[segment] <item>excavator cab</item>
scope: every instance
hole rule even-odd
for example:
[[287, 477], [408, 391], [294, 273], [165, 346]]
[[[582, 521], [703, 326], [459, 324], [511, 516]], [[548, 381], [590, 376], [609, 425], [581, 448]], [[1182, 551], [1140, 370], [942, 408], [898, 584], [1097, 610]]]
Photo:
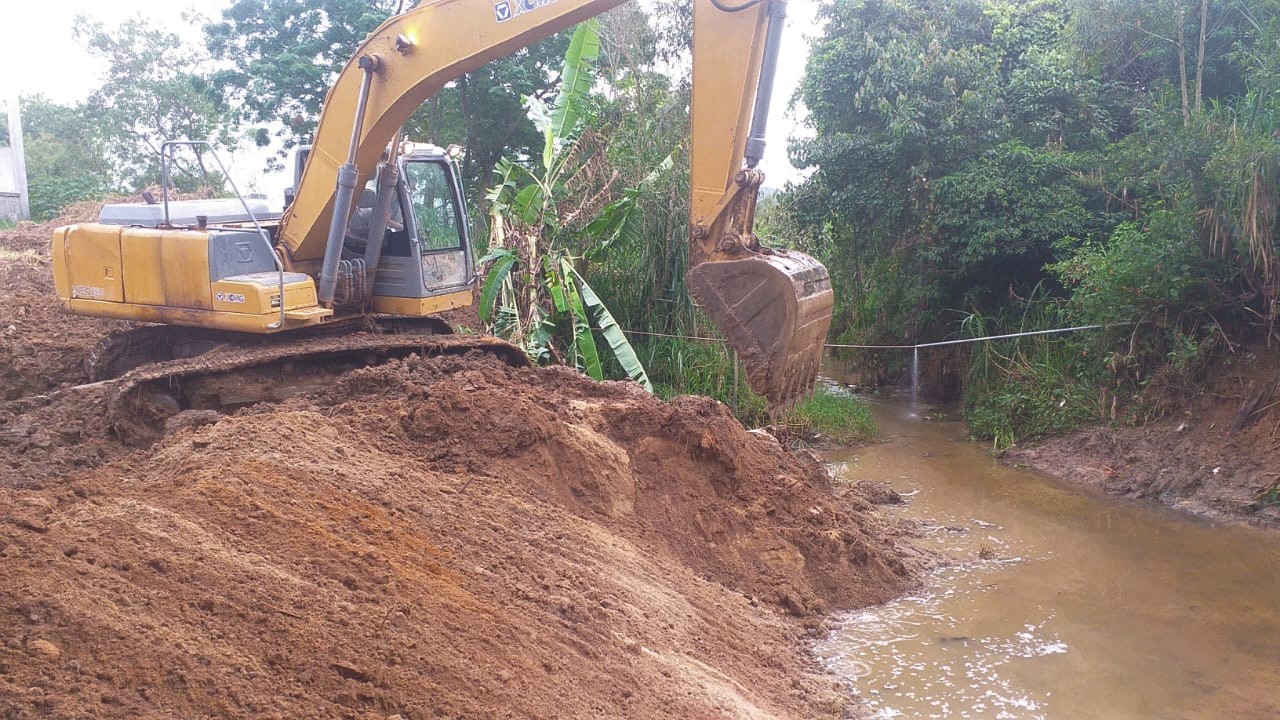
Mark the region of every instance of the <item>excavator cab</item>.
[[[342, 261], [364, 260], [373, 291], [367, 294], [369, 307], [376, 312], [415, 317], [429, 315], [469, 304], [475, 270], [465, 203], [456, 156], [460, 150], [406, 141], [399, 145], [396, 159], [382, 162], [357, 195], [343, 236]], [[297, 153], [295, 168], [300, 181], [310, 147], [302, 147]], [[381, 246], [371, 252], [367, 243], [380, 236]], [[381, 234], [370, 230], [374, 223], [383, 228]]]
[[[468, 300], [474, 276], [474, 267], [464, 198], [456, 164], [443, 149], [432, 145], [406, 145], [406, 151], [398, 160], [398, 179], [394, 187], [396, 196], [387, 219], [387, 230], [373, 288], [373, 309], [385, 312], [400, 312], [392, 309], [412, 302], [465, 293]], [[358, 208], [352, 222], [352, 228], [359, 228], [359, 216], [365, 209]]]

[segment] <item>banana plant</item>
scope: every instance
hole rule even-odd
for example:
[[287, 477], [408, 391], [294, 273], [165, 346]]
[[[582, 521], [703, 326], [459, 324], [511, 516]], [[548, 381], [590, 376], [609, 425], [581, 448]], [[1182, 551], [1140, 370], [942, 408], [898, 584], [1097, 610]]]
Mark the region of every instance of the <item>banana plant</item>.
[[[578, 269], [590, 258], [572, 254], [563, 240], [585, 202], [574, 181], [585, 167], [577, 155], [585, 113], [588, 109], [600, 46], [598, 22], [591, 20], [578, 25], [565, 56], [559, 92], [552, 106], [529, 101], [530, 114], [545, 139], [542, 154], [521, 160], [503, 159], [497, 167], [498, 183], [485, 195], [490, 207], [490, 251], [480, 262], [488, 265], [478, 304], [480, 318], [494, 334], [521, 345], [535, 362], [572, 365], [595, 379], [604, 379], [605, 367], [595, 336], [603, 337], [611, 355], [627, 376], [652, 392], [652, 386], [643, 365], [612, 314]], [[625, 209], [608, 206], [602, 216], [623, 213]], [[617, 223], [607, 223], [615, 232]]]

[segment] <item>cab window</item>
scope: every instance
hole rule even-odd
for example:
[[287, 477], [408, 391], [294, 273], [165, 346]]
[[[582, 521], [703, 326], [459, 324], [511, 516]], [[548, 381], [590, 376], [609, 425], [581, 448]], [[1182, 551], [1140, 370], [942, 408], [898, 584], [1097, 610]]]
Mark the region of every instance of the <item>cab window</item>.
[[404, 179], [407, 187], [410, 202], [416, 221], [423, 252], [462, 249], [463, 242], [454, 190], [450, 181], [450, 175], [442, 162], [417, 161], [405, 163]]
[[[344, 245], [345, 249], [356, 254], [364, 254], [371, 223], [374, 215], [377, 199], [377, 186], [376, 177], [371, 175], [356, 202], [356, 207], [348, 224]], [[384, 254], [405, 256], [409, 255], [400, 202], [398, 200], [391, 203], [384, 236]]]

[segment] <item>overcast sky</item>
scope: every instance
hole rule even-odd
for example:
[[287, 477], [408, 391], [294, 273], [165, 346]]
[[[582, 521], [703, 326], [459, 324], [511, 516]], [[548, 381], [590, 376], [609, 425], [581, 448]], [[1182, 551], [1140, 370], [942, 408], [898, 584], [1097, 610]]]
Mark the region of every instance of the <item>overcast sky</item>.
[[[77, 14], [103, 21], [109, 27], [141, 12], [149, 21], [198, 42], [199, 30], [182, 21], [183, 14], [193, 10], [215, 18], [230, 0], [208, 0], [200, 3], [157, 0], [64, 0], [37, 2], [13, 2], [0, 13], [0, 64], [9, 69], [0, 75], [0, 98], [11, 98], [13, 93], [30, 94], [41, 93], [55, 101], [70, 104], [81, 99], [101, 83], [102, 64], [86, 52], [74, 35]], [[766, 185], [777, 187], [801, 176], [787, 161], [786, 144], [797, 128], [797, 119], [786, 109], [802, 74], [807, 56], [807, 37], [816, 34], [814, 6], [812, 0], [790, 0], [789, 14], [768, 129], [768, 148], [761, 166], [768, 178]], [[257, 177], [262, 165], [261, 158], [228, 158], [241, 185], [270, 193], [274, 202], [276, 190], [288, 183], [282, 179]]]

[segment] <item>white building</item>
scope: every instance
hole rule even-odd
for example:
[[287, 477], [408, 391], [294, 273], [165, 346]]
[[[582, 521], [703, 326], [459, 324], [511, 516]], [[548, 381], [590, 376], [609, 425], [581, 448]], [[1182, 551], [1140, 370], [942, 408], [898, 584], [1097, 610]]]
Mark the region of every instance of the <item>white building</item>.
[[17, 97], [13, 96], [7, 101], [8, 137], [0, 137], [0, 220], [16, 221], [29, 219], [29, 203], [27, 191], [27, 180], [23, 147], [20, 109]]

